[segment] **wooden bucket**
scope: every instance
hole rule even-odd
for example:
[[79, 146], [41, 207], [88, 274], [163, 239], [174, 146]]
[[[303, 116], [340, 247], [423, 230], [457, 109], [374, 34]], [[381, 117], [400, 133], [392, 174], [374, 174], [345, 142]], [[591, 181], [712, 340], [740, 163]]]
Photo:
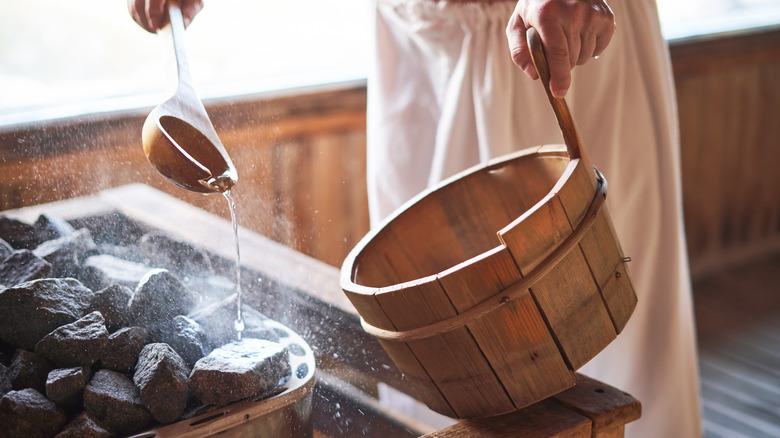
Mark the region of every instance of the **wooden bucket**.
[[522, 408], [575, 385], [574, 372], [607, 346], [625, 326], [637, 302], [626, 268], [626, 262], [605, 207], [606, 180], [589, 164], [565, 101], [549, 94], [549, 75], [538, 38], [528, 36], [534, 47], [535, 62], [562, 130], [566, 144], [527, 149], [467, 170], [413, 199], [360, 241], [347, 257], [341, 270], [341, 286], [359, 313], [365, 329], [377, 338], [416, 390], [414, 395], [440, 414], [459, 418], [490, 416]]

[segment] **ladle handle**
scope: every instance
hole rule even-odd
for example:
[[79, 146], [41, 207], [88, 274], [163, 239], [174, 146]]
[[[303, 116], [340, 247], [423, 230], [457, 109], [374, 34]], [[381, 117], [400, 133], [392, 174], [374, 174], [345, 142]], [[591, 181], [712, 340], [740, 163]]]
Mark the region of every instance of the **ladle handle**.
[[189, 65], [186, 53], [184, 33], [185, 31], [183, 16], [179, 5], [178, 0], [169, 0], [167, 2], [171, 36], [176, 64], [178, 87], [185, 86], [187, 91], [194, 95], [194, 90], [189, 69]]
[[548, 97], [559, 124], [570, 159], [581, 159], [582, 162], [590, 163], [577, 128], [568, 106], [564, 98], [558, 98], [554, 97], [550, 89], [550, 77], [549, 64], [547, 63], [541, 38], [536, 30], [532, 27], [527, 30], [526, 36], [529, 48], [536, 71], [543, 84]]

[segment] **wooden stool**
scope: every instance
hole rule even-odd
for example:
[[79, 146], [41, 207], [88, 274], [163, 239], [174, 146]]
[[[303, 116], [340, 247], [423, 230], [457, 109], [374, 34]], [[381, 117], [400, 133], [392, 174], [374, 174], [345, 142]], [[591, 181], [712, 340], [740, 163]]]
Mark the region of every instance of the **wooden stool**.
[[425, 435], [424, 438], [451, 438], [455, 437], [506, 438], [515, 437], [534, 438], [617, 438], [624, 437], [624, 425], [641, 417], [641, 404], [632, 396], [620, 390], [578, 373], [575, 386], [552, 397], [512, 413], [477, 419], [465, 420], [447, 428]]

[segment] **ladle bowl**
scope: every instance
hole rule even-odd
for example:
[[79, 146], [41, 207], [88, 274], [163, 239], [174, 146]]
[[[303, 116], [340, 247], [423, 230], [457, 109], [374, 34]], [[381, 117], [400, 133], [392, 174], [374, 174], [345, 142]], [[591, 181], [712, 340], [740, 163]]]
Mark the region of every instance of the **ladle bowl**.
[[191, 191], [204, 193], [225, 192], [237, 182], [237, 173], [217, 134], [215, 129], [193, 87], [185, 52], [183, 39], [184, 27], [181, 11], [176, 1], [168, 1], [170, 26], [160, 30], [162, 34], [170, 33], [176, 61], [177, 85], [172, 97], [153, 109], [145, 121], [142, 131], [142, 140], [144, 151], [149, 161], [161, 175], [178, 186]]

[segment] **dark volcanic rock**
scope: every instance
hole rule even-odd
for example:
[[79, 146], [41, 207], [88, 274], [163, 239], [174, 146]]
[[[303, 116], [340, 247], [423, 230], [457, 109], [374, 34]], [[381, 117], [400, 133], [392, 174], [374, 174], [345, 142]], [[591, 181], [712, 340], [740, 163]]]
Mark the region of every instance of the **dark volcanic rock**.
[[90, 366], [100, 358], [107, 343], [109, 334], [106, 328], [103, 316], [98, 312], [92, 312], [72, 323], [61, 326], [50, 333], [36, 344], [35, 353], [40, 355], [63, 367]]
[[0, 238], [7, 242], [15, 249], [32, 249], [45, 240], [34, 226], [24, 222], [0, 214]]
[[138, 389], [129, 378], [120, 373], [107, 370], [99, 370], [94, 375], [86, 387], [84, 394], [84, 405], [87, 413], [99, 423], [111, 431], [121, 435], [128, 435], [143, 430], [151, 423], [152, 417], [148, 410], [143, 406]]
[[55, 438], [110, 438], [114, 436], [113, 434], [99, 425], [85, 412], [83, 412], [64, 427], [60, 433], [55, 436]]
[[147, 344], [139, 356], [134, 375], [133, 381], [140, 391], [142, 401], [158, 422], [165, 424], [179, 420], [187, 404], [188, 396], [187, 380], [190, 371], [184, 361], [168, 344], [160, 343]]
[[8, 375], [12, 382], [14, 389], [19, 390], [26, 388], [33, 388], [41, 393], [45, 393], [45, 384], [49, 373], [53, 368], [53, 364], [41, 356], [27, 350], [19, 349], [15, 352], [8, 370]]
[[71, 277], [77, 278], [80, 274], [80, 261], [96, 247], [89, 230], [81, 229], [56, 239], [45, 241], [33, 250], [34, 254], [50, 263], [52, 266], [51, 276], [60, 278]]
[[235, 300], [236, 286], [234, 282], [223, 276], [212, 274], [210, 275], [187, 275], [180, 278], [185, 285], [191, 290], [200, 294], [204, 301], [198, 307], [203, 307], [228, 298], [232, 296]]
[[52, 268], [51, 264], [36, 255], [30, 250], [25, 249], [15, 251], [8, 257], [0, 263], [0, 283], [8, 287], [27, 281], [43, 278], [48, 276]]
[[188, 367], [192, 368], [197, 361], [208, 354], [212, 350], [209, 346], [206, 334], [197, 322], [183, 315], [178, 315], [173, 320], [165, 340], [184, 360]]
[[14, 251], [13, 247], [7, 242], [4, 240], [0, 238], [0, 261], [1, 261], [10, 256]]
[[118, 211], [112, 211], [107, 213], [80, 218], [73, 219], [69, 221], [75, 228], [80, 229], [82, 228], [89, 229], [95, 241], [99, 245], [105, 243], [126, 246], [138, 241], [143, 235], [150, 231], [149, 227], [135, 221]]
[[[237, 339], [237, 333], [234, 325], [237, 315], [235, 294], [227, 298], [199, 309], [186, 316], [200, 324], [208, 339], [210, 348], [215, 348], [233, 341]], [[269, 319], [253, 308], [243, 305], [242, 308], [242, 318], [244, 321], [245, 328], [244, 332], [253, 331], [259, 333], [266, 332], [265, 321]]]
[[278, 386], [282, 380], [290, 375], [288, 350], [280, 344], [264, 340], [245, 339], [218, 348], [197, 362], [190, 375], [189, 384], [198, 399], [207, 404], [222, 406], [238, 400], [258, 394]]
[[13, 389], [11, 378], [9, 374], [8, 369], [4, 364], [0, 364], [0, 397]]
[[29, 388], [17, 391], [12, 391], [4, 395], [0, 401], [0, 423], [2, 436], [32, 438], [39, 437], [46, 438], [54, 436], [66, 423], [66, 414], [53, 402], [34, 389]]
[[96, 291], [93, 300], [88, 307], [87, 312], [97, 311], [101, 313], [105, 320], [105, 324], [110, 333], [130, 324], [128, 313], [129, 311], [128, 305], [129, 301], [132, 296], [132, 289], [118, 284], [114, 284], [103, 289]]
[[120, 329], [109, 336], [108, 341], [101, 360], [101, 366], [108, 369], [123, 372], [129, 372], [135, 364], [141, 351], [146, 344], [148, 339], [148, 332], [145, 328], [138, 326], [133, 326]]
[[153, 269], [144, 264], [126, 260], [111, 255], [103, 254], [87, 257], [83, 264], [83, 274], [85, 282], [90, 285], [93, 289], [102, 289], [110, 286], [114, 284], [119, 284], [132, 289], [136, 287], [141, 280]]
[[37, 343], [47, 334], [60, 326], [75, 321], [84, 315], [86, 307], [93, 299], [93, 292], [74, 279], [59, 279], [47, 278], [22, 283], [0, 291], [0, 338], [10, 344], [32, 351]]
[[99, 243], [95, 252], [95, 254], [103, 254], [110, 255], [123, 260], [134, 262], [148, 266], [151, 268], [148, 257], [147, 258], [137, 245], [129, 245], [121, 246], [108, 243]]
[[144, 254], [148, 257], [152, 266], [167, 269], [171, 271], [183, 274], [209, 274], [213, 271], [210, 259], [206, 252], [189, 244], [189, 243], [162, 232], [154, 232], [146, 234], [142, 237], [139, 243], [139, 247]]
[[72, 234], [75, 232], [75, 228], [66, 221], [64, 219], [46, 214], [41, 214], [33, 225], [41, 237], [43, 241], [61, 238]]
[[172, 274], [168, 271], [163, 269], [155, 269], [148, 273], [137, 286], [129, 303], [130, 316], [135, 323], [145, 327], [151, 331], [153, 335], [172, 320], [176, 315], [185, 315], [193, 309], [200, 301], [200, 295], [189, 290]]
[[63, 368], [52, 370], [49, 374], [46, 382], [45, 395], [51, 400], [60, 406], [68, 410], [72, 410], [80, 407], [82, 400], [84, 388], [89, 380], [90, 369], [83, 367], [76, 367], [72, 368]]

